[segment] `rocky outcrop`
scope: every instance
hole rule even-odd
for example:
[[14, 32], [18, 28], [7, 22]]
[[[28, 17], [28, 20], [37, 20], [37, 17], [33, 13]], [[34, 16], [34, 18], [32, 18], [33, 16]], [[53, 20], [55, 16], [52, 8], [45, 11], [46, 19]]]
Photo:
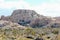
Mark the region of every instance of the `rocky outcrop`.
[[[10, 17], [11, 21], [13, 22], [17, 22], [19, 24], [24, 26], [28, 25], [32, 27], [34, 26], [35, 27], [41, 27], [46, 25], [50, 23], [52, 21], [50, 19], [44, 16], [38, 14], [33, 10], [14, 10], [11, 16]], [[36, 23], [37, 23], [37, 24], [36, 25]]]
[[[18, 9], [18, 10], [14, 10], [11, 16], [7, 16], [6, 18], [5, 16], [1, 16], [1, 18], [2, 20], [7, 20], [8, 21], [14, 22], [24, 26], [27, 26], [28, 25], [28, 26], [32, 26], [33, 25], [33, 26], [38, 26], [38, 27], [41, 27], [41, 24], [43, 26], [47, 25], [50, 22], [50, 19], [44, 16], [37, 14], [34, 10], [25, 10], [25, 9]], [[36, 24], [36, 22], [38, 23]], [[39, 19], [38, 19], [39, 18]], [[37, 21], [38, 21], [38, 22]], [[49, 21], [49, 22], [48, 21]], [[35, 23], [35, 24], [34, 24]], [[38, 25], [37, 25], [38, 24]]]
[[19, 25], [18, 23], [14, 23], [10, 21], [0, 20], [0, 28], [4, 27], [2, 28], [6, 29], [4, 28], [15, 28], [26, 29], [26, 27], [24, 26]]
[[14, 10], [11, 16], [10, 16], [13, 22], [17, 22], [22, 20], [26, 22], [30, 21], [38, 17], [38, 15], [35, 11], [31, 10]]

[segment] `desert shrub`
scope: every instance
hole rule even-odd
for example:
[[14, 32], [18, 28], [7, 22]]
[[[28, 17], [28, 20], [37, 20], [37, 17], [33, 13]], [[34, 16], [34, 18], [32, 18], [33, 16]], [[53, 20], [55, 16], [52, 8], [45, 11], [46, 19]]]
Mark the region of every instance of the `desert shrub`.
[[56, 29], [54, 29], [53, 28], [52, 33], [57, 34], [60, 32]]
[[12, 30], [12, 34], [15, 38], [18, 34], [18, 30], [14, 29]]
[[37, 38], [34, 40], [43, 40], [43, 38]]
[[12, 29], [10, 28], [8, 29], [4, 29], [4, 35], [8, 37], [12, 35]]
[[45, 35], [45, 33], [41, 33], [40, 35], [39, 33], [39, 37], [41, 37]]
[[28, 27], [25, 31], [27, 35], [31, 34], [29, 35], [35, 35], [36, 33], [33, 29], [29, 28]]

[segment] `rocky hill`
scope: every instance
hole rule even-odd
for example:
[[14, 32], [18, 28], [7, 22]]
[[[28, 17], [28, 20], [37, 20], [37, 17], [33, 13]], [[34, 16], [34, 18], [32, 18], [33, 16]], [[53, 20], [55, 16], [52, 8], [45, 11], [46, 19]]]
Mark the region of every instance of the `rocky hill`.
[[17, 23], [23, 26], [27, 26], [36, 27], [41, 27], [48, 26], [46, 25], [53, 26], [50, 24], [56, 24], [54, 23], [60, 24], [59, 22], [60, 22], [59, 18], [56, 17], [56, 18], [47, 17], [39, 14], [37, 13], [33, 10], [29, 10], [21, 9], [16, 9], [18, 10], [14, 10], [12, 14], [12, 15], [5, 17], [6, 16], [1, 16], [1, 20], [11, 21], [12, 22]]

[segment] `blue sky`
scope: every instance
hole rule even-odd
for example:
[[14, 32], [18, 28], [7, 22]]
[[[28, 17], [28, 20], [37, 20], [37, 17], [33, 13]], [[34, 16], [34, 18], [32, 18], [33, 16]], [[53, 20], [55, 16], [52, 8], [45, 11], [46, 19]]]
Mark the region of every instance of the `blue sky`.
[[27, 9], [34, 10], [39, 14], [47, 16], [55, 17], [56, 16], [60, 16], [60, 0], [0, 0], [0, 16], [3, 15], [7, 16], [12, 14], [13, 10], [18, 9]]

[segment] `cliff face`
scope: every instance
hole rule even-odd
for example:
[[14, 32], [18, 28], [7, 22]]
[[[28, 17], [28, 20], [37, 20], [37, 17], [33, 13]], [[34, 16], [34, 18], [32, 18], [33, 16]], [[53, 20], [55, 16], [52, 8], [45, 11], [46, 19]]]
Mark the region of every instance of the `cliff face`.
[[14, 22], [18, 22], [19, 20], [30, 21], [38, 17], [38, 15], [35, 11], [31, 10], [14, 10], [11, 16], [11, 18], [15, 20]]
[[39, 17], [39, 16], [35, 11], [31, 10], [14, 10], [11, 16], [10, 15], [10, 19], [12, 22], [16, 22], [21, 25], [25, 25], [30, 24], [31, 21]]

